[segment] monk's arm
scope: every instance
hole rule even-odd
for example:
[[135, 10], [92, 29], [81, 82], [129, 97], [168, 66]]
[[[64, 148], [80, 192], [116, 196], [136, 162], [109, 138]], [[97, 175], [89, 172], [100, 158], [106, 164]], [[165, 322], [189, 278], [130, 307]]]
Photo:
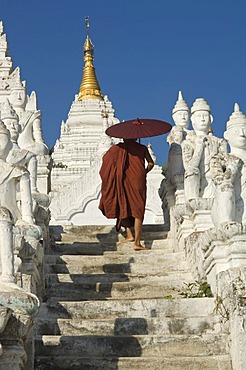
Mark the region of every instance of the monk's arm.
[[147, 148], [146, 147], [146, 151], [145, 158], [148, 163], [146, 170], [145, 168], [146, 174], [151, 171], [154, 166], [154, 162]]

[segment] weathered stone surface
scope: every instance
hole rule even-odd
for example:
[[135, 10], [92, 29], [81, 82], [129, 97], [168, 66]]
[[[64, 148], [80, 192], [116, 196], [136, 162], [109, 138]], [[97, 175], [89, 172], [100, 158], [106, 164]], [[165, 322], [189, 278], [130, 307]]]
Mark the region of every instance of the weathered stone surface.
[[170, 283], [170, 276], [166, 279], [145, 281], [143, 282], [125, 282], [103, 283], [91, 283], [93, 284], [85, 283], [79, 284], [74, 282], [72, 283], [65, 283], [57, 284], [53, 283], [51, 288], [47, 288], [46, 292], [50, 300], [63, 300], [67, 299], [75, 301], [77, 300], [110, 299], [140, 299], [144, 296], [148, 296], [150, 298], [161, 298], [167, 296], [179, 296], [179, 292], [182, 291], [183, 286], [183, 282], [177, 279], [173, 279]]
[[62, 319], [40, 318], [36, 326], [36, 332], [38, 336], [45, 332], [48, 335], [60, 335], [64, 336], [73, 335], [99, 335], [105, 335], [109, 336], [116, 335], [137, 335], [141, 334], [158, 335], [198, 335], [207, 334], [220, 331], [220, 320], [218, 316], [200, 317], [176, 317], [172, 318], [168, 317], [165, 318], [160, 316], [155, 318], [147, 317], [136, 317], [116, 318], [104, 318], [92, 320], [88, 319]]
[[134, 300], [129, 300], [93, 301], [81, 301], [75, 302], [64, 301], [45, 303], [41, 304], [39, 312], [39, 317], [47, 317], [81, 319], [96, 319], [108, 317], [112, 318], [137, 317], [158, 317], [162, 318], [169, 317], [191, 317], [193, 316], [206, 317], [214, 315], [215, 305], [215, 299], [213, 298], [171, 299], [171, 297], [160, 299], [148, 299], [148, 297], [143, 297], [142, 299]]
[[110, 229], [106, 227], [93, 227], [79, 228], [75, 227], [60, 236], [62, 241], [52, 247], [52, 253], [45, 256], [46, 286], [47, 302], [42, 304], [35, 324], [36, 342], [36, 362], [35, 369], [60, 369], [64, 368], [85, 369], [180, 369], [184, 366], [188, 369], [199, 369], [206, 362], [204, 369], [231, 369], [230, 361], [227, 354], [226, 337], [221, 333], [220, 318], [215, 311], [215, 298], [183, 298], [181, 293], [185, 291], [185, 283], [193, 281], [183, 252], [172, 253], [172, 240], [165, 239], [165, 235], [160, 229], [145, 231], [146, 238], [155, 248], [148, 251], [135, 252], [132, 248], [132, 243], [114, 242], [117, 236], [114, 232], [107, 234]]

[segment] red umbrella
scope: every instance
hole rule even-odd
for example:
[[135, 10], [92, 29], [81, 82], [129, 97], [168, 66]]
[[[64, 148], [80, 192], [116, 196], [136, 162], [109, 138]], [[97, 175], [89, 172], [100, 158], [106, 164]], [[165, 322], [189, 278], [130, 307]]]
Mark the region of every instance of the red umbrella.
[[152, 119], [146, 119], [138, 118], [136, 119], [122, 122], [111, 126], [105, 131], [107, 135], [118, 138], [129, 139], [143, 138], [148, 137], [160, 135], [166, 133], [171, 130], [172, 126], [170, 124], [160, 120]]

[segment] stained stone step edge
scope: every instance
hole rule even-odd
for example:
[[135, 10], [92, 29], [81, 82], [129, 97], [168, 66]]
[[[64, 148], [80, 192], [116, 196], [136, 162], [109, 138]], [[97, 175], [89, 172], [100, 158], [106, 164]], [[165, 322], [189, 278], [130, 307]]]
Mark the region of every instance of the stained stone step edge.
[[114, 300], [100, 301], [102, 300], [86, 301], [65, 301], [61, 300], [57, 302], [41, 303], [39, 310], [38, 315], [61, 318], [88, 319], [103, 318], [108, 317], [115, 318], [130, 317], [128, 318], [141, 317], [190, 317], [195, 316], [204, 317], [216, 315], [216, 303], [214, 298], [188, 298], [170, 299], [164, 298], [150, 299], [146, 298], [141, 300], [137, 299]]
[[220, 318], [219, 316], [210, 317], [194, 317], [184, 318], [179, 317], [171, 318], [143, 318], [120, 318], [116, 319], [106, 318], [101, 320], [97, 319], [92, 320], [88, 319], [54, 319], [39, 317], [35, 324], [35, 334], [40, 335], [91, 335], [125, 335], [147, 334], [150, 335], [167, 335], [171, 334], [180, 335], [186, 335], [190, 334], [195, 335], [199, 335], [207, 333], [218, 333], [221, 331]]
[[36, 338], [35, 343], [37, 349], [52, 356], [58, 355], [61, 351], [65, 351], [67, 355], [72, 354], [88, 357], [88, 355], [103, 357], [106, 352], [111, 356], [131, 356], [134, 352], [134, 355], [143, 357], [153, 355], [160, 351], [170, 356], [191, 356], [195, 354], [203, 356], [223, 354], [227, 354], [226, 335], [218, 335], [206, 334], [201, 336], [197, 335], [148, 335], [104, 336], [95, 336], [91, 335], [87, 336], [44, 336]]
[[184, 283], [178, 279], [170, 282], [170, 279], [164, 279], [164, 277], [160, 280], [147, 282], [145, 283], [132, 281], [128, 282], [97, 283], [99, 284], [91, 283], [77, 283], [67, 282], [54, 283], [47, 286], [46, 291], [48, 296], [53, 300], [64, 297], [64, 300], [81, 299], [97, 299], [105, 299], [116, 298], [125, 300], [127, 297], [135, 299], [138, 297], [139, 299], [144, 298], [163, 298], [170, 295], [181, 296], [184, 291]]

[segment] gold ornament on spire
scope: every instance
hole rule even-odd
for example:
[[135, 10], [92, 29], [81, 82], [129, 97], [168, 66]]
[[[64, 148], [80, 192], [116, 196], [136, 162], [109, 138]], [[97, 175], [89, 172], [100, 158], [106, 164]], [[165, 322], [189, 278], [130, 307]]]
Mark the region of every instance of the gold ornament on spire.
[[91, 41], [89, 34], [89, 30], [90, 26], [89, 21], [89, 17], [86, 17], [85, 19], [87, 34], [83, 49], [84, 53], [84, 61], [85, 63], [83, 71], [83, 76], [80, 88], [78, 100], [89, 99], [103, 99], [103, 95], [101, 92], [99, 84], [96, 77], [95, 69], [93, 64], [94, 56], [93, 58], [94, 51], [94, 47]]

